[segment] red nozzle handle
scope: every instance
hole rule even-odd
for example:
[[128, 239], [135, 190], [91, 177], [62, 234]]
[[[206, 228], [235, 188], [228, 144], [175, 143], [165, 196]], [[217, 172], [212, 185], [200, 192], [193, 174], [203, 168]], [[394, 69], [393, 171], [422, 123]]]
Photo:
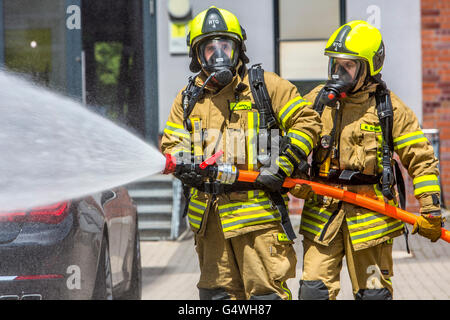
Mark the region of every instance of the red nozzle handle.
[[214, 165], [216, 163], [217, 159], [221, 157], [223, 154], [224, 153], [223, 150], [221, 150], [213, 155], [209, 158], [204, 161], [200, 164], [200, 169], [204, 169], [208, 166], [210, 165]]
[[[165, 174], [170, 174], [176, 171], [176, 159], [173, 155], [169, 154], [165, 154], [166, 160], [165, 167], [162, 173]], [[215, 164], [218, 158], [222, 156], [224, 152], [220, 151], [215, 154], [201, 163], [200, 166], [201, 169], [204, 169], [209, 166]]]
[[169, 154], [165, 154], [166, 160], [165, 167], [162, 173], [165, 174], [170, 174], [176, 171], [176, 159], [173, 155]]

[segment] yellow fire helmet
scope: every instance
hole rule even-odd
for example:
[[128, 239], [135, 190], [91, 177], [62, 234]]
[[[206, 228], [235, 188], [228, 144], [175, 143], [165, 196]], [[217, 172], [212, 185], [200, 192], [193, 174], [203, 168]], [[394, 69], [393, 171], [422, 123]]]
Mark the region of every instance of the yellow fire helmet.
[[248, 57], [244, 53], [246, 50], [244, 42], [246, 39], [246, 35], [245, 31], [241, 26], [236, 16], [227, 10], [212, 6], [207, 9], [199, 13], [189, 24], [190, 30], [187, 36], [187, 44], [189, 48], [189, 55], [192, 59], [190, 66], [190, 70], [193, 72], [197, 72], [201, 70], [201, 66], [199, 63], [197, 56], [197, 48], [199, 43], [206, 39], [222, 36], [230, 38], [236, 41], [239, 47], [239, 54], [244, 63], [248, 63], [249, 61]]
[[384, 45], [380, 31], [365, 21], [359, 20], [354, 20], [343, 25], [334, 32], [329, 39], [326, 45], [325, 51], [325, 55], [336, 58], [357, 59], [366, 61], [368, 64], [371, 76], [377, 75], [382, 69], [385, 56], [385, 52]]

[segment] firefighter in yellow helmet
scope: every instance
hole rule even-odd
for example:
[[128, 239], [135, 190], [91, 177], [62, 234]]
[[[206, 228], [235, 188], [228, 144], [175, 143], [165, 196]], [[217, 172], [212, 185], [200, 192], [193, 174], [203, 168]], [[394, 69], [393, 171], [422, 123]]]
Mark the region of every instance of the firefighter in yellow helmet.
[[[190, 23], [190, 32], [187, 38], [191, 60], [190, 69], [197, 74], [190, 78], [188, 85], [175, 97], [161, 143], [162, 153], [173, 155], [189, 169], [174, 175], [182, 181], [187, 201], [186, 212], [190, 226], [195, 235], [195, 241], [201, 273], [198, 285], [200, 299], [291, 299], [291, 294], [286, 284], [287, 279], [295, 277], [296, 257], [293, 247], [293, 231], [289, 222], [286, 190], [279, 192], [286, 176], [291, 176], [303, 164], [317, 141], [321, 126], [319, 116], [299, 94], [295, 86], [271, 72], [265, 72], [259, 66], [247, 70], [246, 63], [250, 62], [245, 53], [245, 33], [235, 15], [224, 9], [210, 7], [197, 15]], [[193, 168], [218, 150], [225, 152], [220, 160], [224, 166], [230, 165], [230, 171], [223, 173], [221, 182], [208, 182]], [[227, 184], [228, 175], [233, 173], [231, 165], [243, 170], [260, 170], [256, 184]], [[276, 140], [283, 141], [278, 146]], [[281, 130], [285, 136], [278, 135]]]
[[[441, 226], [440, 189], [438, 182], [438, 161], [429, 142], [422, 131], [415, 115], [393, 92], [389, 91], [380, 77], [386, 51], [379, 30], [364, 21], [352, 21], [335, 30], [326, 44], [325, 53], [329, 58], [328, 81], [310, 92], [305, 98], [314, 102], [314, 107], [321, 115], [323, 126], [320, 141], [312, 156], [312, 179], [327, 184], [397, 205], [404, 205], [404, 195], [403, 180], [398, 167], [392, 157], [394, 151], [414, 181], [414, 195], [420, 202], [420, 216], [412, 230], [434, 241], [439, 240]], [[402, 222], [357, 206], [330, 198], [316, 195], [304, 203], [300, 231], [303, 236], [304, 262], [299, 291], [299, 299], [335, 299], [339, 291], [339, 276], [345, 255], [355, 299], [393, 299], [393, 290], [391, 279], [393, 272], [392, 247], [394, 238], [408, 231]], [[291, 190], [294, 195], [302, 191], [301, 185]], [[393, 189], [397, 184], [398, 194]]]

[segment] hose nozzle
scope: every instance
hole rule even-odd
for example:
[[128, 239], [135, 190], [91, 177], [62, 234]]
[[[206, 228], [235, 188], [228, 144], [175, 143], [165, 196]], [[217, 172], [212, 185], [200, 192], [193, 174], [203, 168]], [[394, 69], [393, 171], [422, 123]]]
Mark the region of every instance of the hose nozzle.
[[176, 168], [176, 159], [173, 155], [169, 154], [165, 154], [166, 160], [165, 167], [163, 171], [162, 170], [162, 174], [170, 174], [175, 172]]

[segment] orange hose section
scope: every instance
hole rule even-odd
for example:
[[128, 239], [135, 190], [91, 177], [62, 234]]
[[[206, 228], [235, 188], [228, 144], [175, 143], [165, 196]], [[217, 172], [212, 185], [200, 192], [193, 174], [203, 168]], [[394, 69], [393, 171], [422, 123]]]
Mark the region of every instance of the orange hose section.
[[[414, 224], [418, 216], [414, 214], [393, 206], [381, 201], [364, 196], [338, 188], [319, 183], [301, 179], [295, 179], [287, 177], [282, 187], [291, 188], [298, 184], [306, 184], [310, 185], [315, 193], [319, 195], [331, 197], [340, 200], [366, 208], [383, 214], [402, 221], [409, 224], [414, 225]], [[259, 172], [239, 170], [238, 181], [247, 182], [255, 182]], [[450, 231], [443, 228], [442, 229], [441, 239], [450, 243]]]
[[254, 183], [259, 174], [259, 172], [255, 171], [251, 171], [239, 170], [238, 177], [238, 181]]

